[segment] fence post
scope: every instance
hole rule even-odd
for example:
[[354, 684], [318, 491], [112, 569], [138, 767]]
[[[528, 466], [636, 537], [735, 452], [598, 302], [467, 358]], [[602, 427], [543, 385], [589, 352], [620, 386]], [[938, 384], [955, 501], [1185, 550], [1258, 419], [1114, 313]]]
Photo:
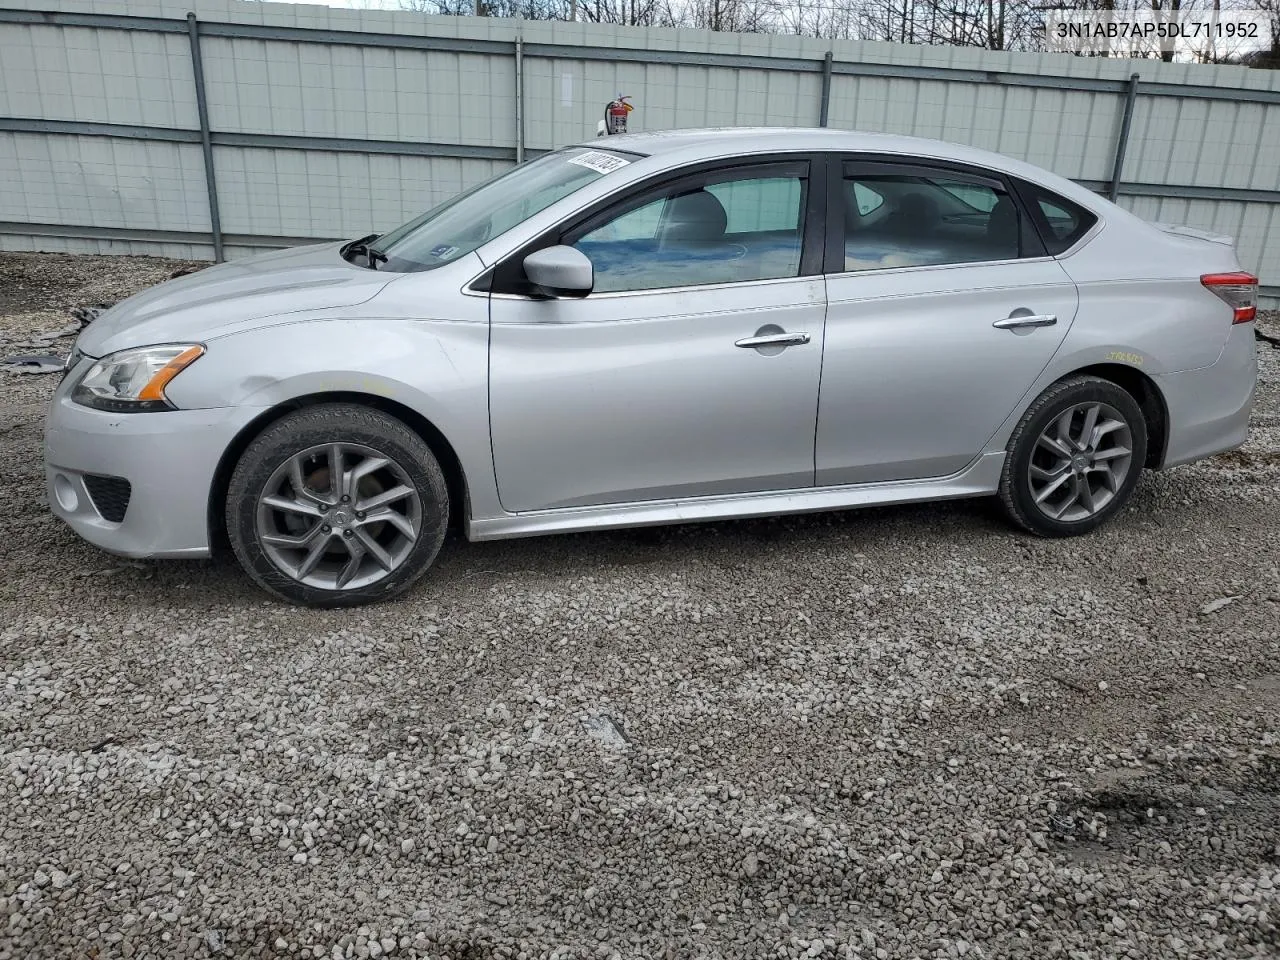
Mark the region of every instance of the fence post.
[[517, 36], [515, 43], [515, 114], [516, 136], [516, 164], [522, 163], [524, 159], [525, 137], [524, 123], [523, 40], [521, 36]]
[[828, 50], [824, 57], [822, 71], [819, 127], [828, 127], [830, 94], [832, 78], [833, 52]]
[[1108, 199], [1115, 203], [1121, 181], [1122, 171], [1138, 87], [1139, 74], [1135, 73], [1129, 78], [1121, 126], [1116, 146], [1112, 176], [1108, 192]]
[[203, 153], [203, 158], [210, 216], [210, 224], [215, 258], [217, 262], [224, 262], [223, 241], [221, 227], [205, 85], [199, 38], [198, 22], [195, 13], [187, 14], [187, 22]]

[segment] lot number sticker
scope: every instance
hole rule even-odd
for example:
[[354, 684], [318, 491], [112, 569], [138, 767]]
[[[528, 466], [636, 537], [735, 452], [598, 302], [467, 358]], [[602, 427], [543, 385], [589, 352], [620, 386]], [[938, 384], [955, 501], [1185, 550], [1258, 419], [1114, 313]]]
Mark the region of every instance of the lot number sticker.
[[627, 165], [629, 161], [615, 155], [597, 151], [591, 151], [569, 158], [568, 162], [588, 168], [602, 174], [606, 174]]

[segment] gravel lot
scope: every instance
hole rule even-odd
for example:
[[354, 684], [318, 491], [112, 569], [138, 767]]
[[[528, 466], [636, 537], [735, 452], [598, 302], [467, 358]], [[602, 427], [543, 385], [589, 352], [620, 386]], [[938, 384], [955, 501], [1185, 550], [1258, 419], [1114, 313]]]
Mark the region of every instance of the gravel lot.
[[[40, 421], [54, 378], [0, 373], [0, 439], [9, 476], [0, 489], [0, 741], [0, 958], [174, 956], [529, 958], [1277, 957], [1280, 938], [1280, 351], [1265, 349], [1253, 435], [1244, 450], [1143, 480], [1130, 510], [1094, 537], [1051, 543], [1015, 534], [982, 502], [446, 547], [435, 571], [403, 601], [361, 611], [309, 612], [266, 600], [232, 563], [134, 564], [90, 549], [44, 509]], [[68, 306], [120, 298], [184, 265], [156, 259], [0, 254], [0, 352], [67, 325]]]

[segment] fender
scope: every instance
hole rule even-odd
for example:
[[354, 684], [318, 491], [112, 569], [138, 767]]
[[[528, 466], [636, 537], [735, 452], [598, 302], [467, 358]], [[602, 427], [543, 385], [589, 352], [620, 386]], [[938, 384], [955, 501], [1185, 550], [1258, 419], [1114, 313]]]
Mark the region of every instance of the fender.
[[[358, 319], [312, 320], [251, 330], [207, 342], [207, 354], [175, 379], [167, 394], [177, 406], [188, 409], [242, 405], [265, 411], [304, 396], [328, 393], [355, 393], [384, 398], [408, 408], [432, 424], [453, 447], [466, 478], [473, 513], [479, 517], [503, 512], [497, 502], [488, 421], [488, 323], [481, 321], [420, 320], [363, 317]], [[310, 328], [324, 325], [323, 336], [309, 337]]]

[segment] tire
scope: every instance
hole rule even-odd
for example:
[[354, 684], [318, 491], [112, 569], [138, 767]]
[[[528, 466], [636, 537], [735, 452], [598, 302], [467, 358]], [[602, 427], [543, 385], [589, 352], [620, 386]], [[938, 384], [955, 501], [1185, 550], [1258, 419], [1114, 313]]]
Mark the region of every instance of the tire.
[[[1139, 405], [1129, 393], [1112, 382], [1093, 376], [1082, 375], [1067, 378], [1050, 386], [1025, 412], [1010, 437], [999, 488], [999, 496], [1010, 519], [1023, 529], [1044, 537], [1066, 537], [1089, 533], [1122, 509], [1132, 493], [1146, 459], [1147, 425]], [[1085, 437], [1092, 409], [1094, 426]]]
[[[226, 527], [235, 556], [252, 579], [270, 593], [296, 604], [315, 607], [347, 607], [388, 599], [405, 591], [429, 569], [443, 543], [449, 516], [449, 496], [443, 470], [425, 441], [400, 421], [380, 411], [355, 404], [324, 404], [302, 409], [271, 424], [245, 449], [231, 477], [225, 505]], [[335, 450], [338, 481], [334, 483]]]

